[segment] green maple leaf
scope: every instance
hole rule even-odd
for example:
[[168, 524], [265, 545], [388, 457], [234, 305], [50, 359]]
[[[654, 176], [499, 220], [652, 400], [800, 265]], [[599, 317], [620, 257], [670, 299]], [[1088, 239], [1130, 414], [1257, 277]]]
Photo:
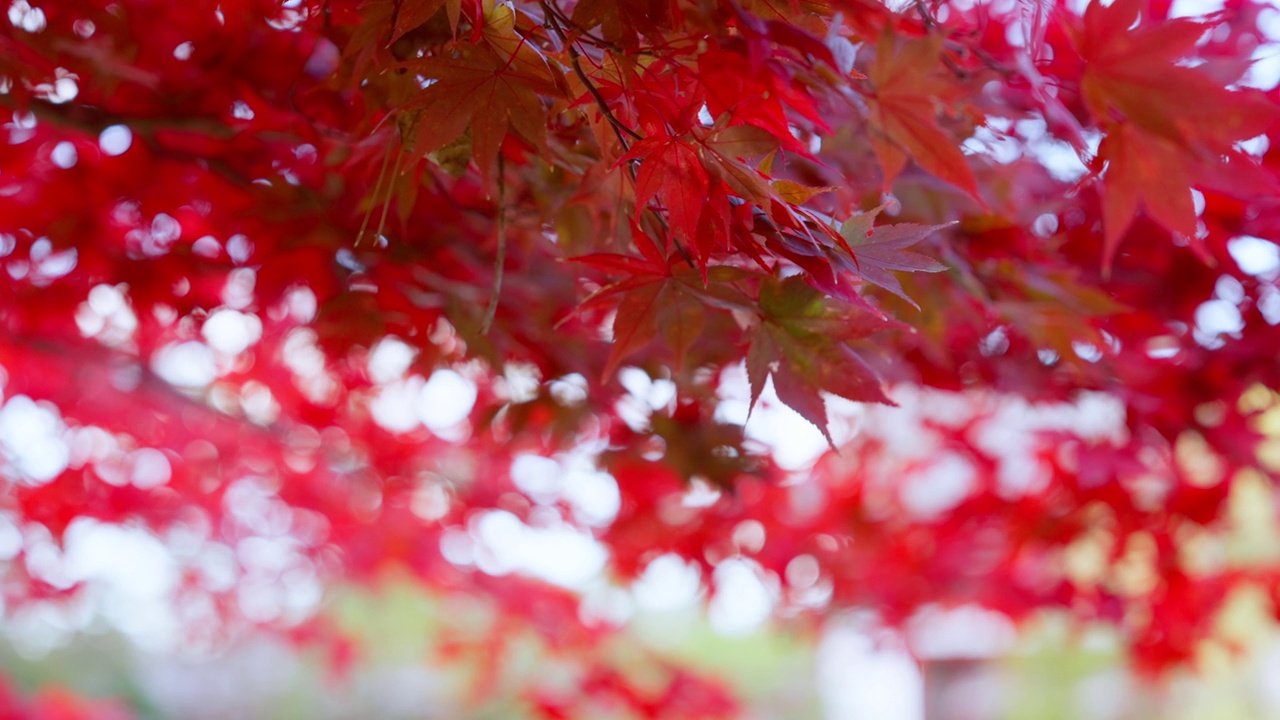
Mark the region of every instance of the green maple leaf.
[[895, 323], [866, 311], [828, 298], [808, 284], [802, 277], [797, 276], [778, 281], [769, 281], [762, 285], [759, 298], [760, 322], [752, 333], [746, 363], [753, 408], [762, 392], [767, 378], [772, 377], [779, 399], [817, 427], [833, 447], [822, 391], [855, 401], [894, 404], [884, 393], [880, 379], [849, 343], [862, 339], [876, 332], [894, 327]]

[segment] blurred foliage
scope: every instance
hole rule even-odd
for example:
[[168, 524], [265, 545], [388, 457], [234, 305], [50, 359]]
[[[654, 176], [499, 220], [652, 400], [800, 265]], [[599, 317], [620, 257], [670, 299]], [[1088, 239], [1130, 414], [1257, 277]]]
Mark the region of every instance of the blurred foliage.
[[[93, 697], [116, 697], [131, 706], [143, 720], [168, 720], [241, 716], [293, 719], [364, 717], [391, 718], [471, 718], [478, 720], [531, 717], [526, 690], [535, 679], [544, 685], [580, 671], [526, 628], [511, 630], [500, 646], [485, 646], [502, 615], [478, 597], [431, 594], [409, 580], [393, 578], [371, 587], [351, 586], [335, 589], [324, 615], [355, 647], [349, 668], [335, 667], [323, 649], [296, 645], [280, 637], [245, 636], [215, 655], [158, 654], [142, 649], [118, 632], [104, 630], [66, 635], [55, 648], [46, 652], [21, 651], [8, 632], [0, 643], [0, 671], [27, 693], [51, 686], [65, 686]], [[682, 667], [725, 679], [742, 698], [752, 718], [816, 718], [821, 716], [812, 637], [801, 631], [768, 628], [745, 637], [723, 637], [711, 629], [701, 608], [691, 607], [637, 616], [629, 629], [605, 642], [600, 657], [584, 659], [587, 663], [602, 662], [640, 679], [665, 667]], [[221, 698], [211, 691], [219, 687], [226, 691]], [[631, 717], [625, 713], [598, 717]]]
[[[116, 697], [145, 720], [251, 717], [303, 720], [351, 717], [497, 719], [532, 717], [525, 690], [534, 678], [544, 683], [577, 671], [533, 633], [517, 631], [501, 645], [502, 657], [486, 656], [482, 642], [501, 615], [474, 597], [428, 593], [412, 581], [394, 577], [371, 587], [346, 587], [335, 590], [324, 616], [353, 641], [355, 654], [346, 670], [334, 667], [324, 652], [281, 639], [247, 635], [216, 655], [166, 655], [149, 652], [119, 633], [94, 624], [91, 631], [68, 635], [48, 652], [20, 651], [11, 631], [0, 645], [0, 669], [26, 692], [64, 686], [91, 697]], [[1258, 592], [1237, 591], [1218, 619], [1218, 639], [1205, 642], [1194, 666], [1156, 680], [1132, 676], [1122, 641], [1113, 627], [1098, 625], [1079, 626], [1060, 613], [1044, 613], [1022, 629], [1016, 647], [1004, 659], [935, 661], [950, 674], [931, 673], [929, 720], [1268, 720], [1280, 709], [1280, 692], [1273, 681], [1280, 667], [1280, 642], [1270, 617], [1270, 600]], [[816, 648], [819, 634], [802, 623], [773, 623], [750, 635], [730, 638], [713, 630], [699, 605], [635, 615], [626, 630], [606, 643], [599, 659], [639, 678], [654, 671], [654, 659], [726, 679], [743, 700], [747, 718], [824, 719], [823, 694], [841, 690], [819, 687]], [[631, 716], [600, 709], [599, 718]]]

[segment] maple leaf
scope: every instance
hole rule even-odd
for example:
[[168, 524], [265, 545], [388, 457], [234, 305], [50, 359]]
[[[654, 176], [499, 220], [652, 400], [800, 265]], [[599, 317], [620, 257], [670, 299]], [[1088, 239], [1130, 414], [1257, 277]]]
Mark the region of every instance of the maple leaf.
[[1187, 159], [1171, 141], [1146, 133], [1131, 123], [1121, 123], [1114, 127], [1099, 146], [1099, 159], [1106, 163], [1103, 199], [1103, 218], [1105, 233], [1103, 256], [1103, 270], [1108, 271], [1122, 239], [1140, 209], [1145, 209], [1149, 216], [1169, 230], [1189, 239], [1195, 237], [1197, 218], [1190, 189], [1195, 181], [1194, 167], [1188, 167]]
[[518, 15], [510, 4], [485, 1], [484, 6], [483, 26], [480, 37], [506, 65], [506, 71], [513, 77], [528, 83], [532, 89], [544, 95], [558, 97], [564, 95], [565, 81], [558, 67], [549, 62], [535, 43], [520, 32], [530, 32], [526, 16]]
[[[393, 25], [389, 43], [393, 44], [407, 33], [411, 32], [424, 24], [445, 5], [446, 0], [394, 0]], [[450, 13], [450, 18], [456, 18], [458, 12], [455, 8], [459, 5], [459, 0], [448, 0], [451, 6]], [[456, 19], [452, 25], [456, 28]]]
[[510, 124], [516, 124], [531, 141], [543, 134], [544, 111], [540, 100], [528, 86], [505, 73], [505, 64], [491, 51], [476, 45], [463, 44], [447, 57], [430, 58], [412, 62], [411, 69], [434, 82], [404, 105], [405, 112], [421, 111], [412, 145], [414, 155], [424, 155], [445, 146], [471, 128], [473, 146], [477, 164], [486, 170], [496, 158], [500, 144]]
[[575, 4], [571, 18], [575, 26], [588, 30], [599, 27], [605, 39], [631, 50], [638, 48], [639, 36], [660, 37], [663, 25], [669, 21], [671, 5], [663, 0], [582, 0]]
[[908, 297], [893, 272], [939, 272], [945, 270], [946, 266], [923, 254], [907, 249], [949, 225], [930, 226], [908, 223], [874, 226], [874, 220], [881, 208], [853, 215], [840, 226], [840, 234], [855, 262], [854, 270], [865, 280], [896, 295], [914, 306], [915, 302]]
[[729, 267], [716, 267], [696, 275], [678, 256], [665, 259], [653, 244], [642, 240], [638, 244], [645, 252], [642, 258], [608, 253], [576, 257], [574, 261], [614, 275], [622, 275], [628, 278], [605, 287], [583, 302], [583, 308], [620, 294], [612, 326], [613, 344], [602, 374], [605, 380], [612, 377], [622, 360], [643, 348], [660, 335], [674, 354], [676, 367], [682, 366], [689, 349], [701, 336], [706, 323], [707, 307], [746, 312], [755, 306], [736, 285], [752, 275], [747, 271]]
[[822, 392], [828, 392], [854, 401], [893, 404], [883, 391], [880, 380], [857, 352], [848, 344], [879, 331], [893, 327], [893, 323], [863, 310], [840, 304], [825, 297], [799, 276], [762, 283], [759, 300], [760, 320], [751, 335], [746, 364], [753, 408], [762, 393], [767, 378], [772, 377], [778, 398], [819, 429], [833, 447]]
[[528, 44], [513, 33], [511, 9], [505, 7], [496, 11], [485, 31], [486, 43], [459, 42], [443, 55], [407, 62], [403, 66], [433, 82], [403, 105], [402, 110], [407, 113], [419, 112], [411, 147], [414, 155], [423, 155], [448, 145], [470, 128], [473, 156], [477, 165], [486, 176], [494, 165], [503, 140], [510, 128], [531, 146], [545, 146], [546, 109], [539, 95], [558, 96], [562, 92], [547, 64]]
[[800, 205], [806, 203], [815, 196], [835, 190], [835, 187], [829, 186], [811, 187], [786, 179], [777, 179], [771, 183], [779, 198], [788, 203]]
[[709, 149], [713, 149], [717, 154], [727, 158], [747, 159], [761, 157], [777, 149], [782, 141], [772, 131], [750, 124], [739, 124], [713, 129], [704, 142]]
[[[754, 126], [768, 131], [782, 147], [804, 154], [804, 148], [792, 134], [786, 111], [787, 106], [816, 125], [823, 126], [824, 122], [809, 96], [803, 92], [803, 85], [794, 82], [785, 72], [785, 66], [775, 59], [753, 58], [749, 50], [736, 43], [725, 43], [720, 47], [710, 48], [699, 56], [697, 77], [704, 93], [708, 112], [716, 119], [731, 117], [738, 123]], [[830, 53], [820, 41], [810, 38], [822, 52]]]
[[725, 183], [729, 190], [745, 200], [767, 207], [773, 194], [768, 182], [761, 172], [743, 161], [764, 156], [777, 150], [780, 144], [778, 138], [765, 129], [752, 125], [734, 125], [715, 129], [700, 141], [702, 146], [700, 156], [709, 174]]
[[876, 92], [868, 101], [874, 149], [884, 172], [886, 187], [902, 170], [910, 157], [925, 170], [958, 187], [979, 200], [976, 181], [967, 159], [954, 138], [939, 127], [937, 119], [940, 112], [955, 94], [951, 86], [938, 76], [942, 38], [935, 36], [918, 39], [903, 38], [890, 31], [887, 25], [876, 46], [875, 59], [866, 73]]
[[[1280, 108], [1254, 90], [1229, 90], [1200, 70], [1179, 64], [1211, 26], [1185, 17], [1154, 24], [1142, 22], [1143, 0], [1118, 0], [1107, 7], [1095, 2], [1087, 9], [1076, 41], [1085, 65], [1080, 87], [1089, 108], [1109, 129], [1098, 151], [1107, 169], [1103, 181], [1104, 230], [1103, 269], [1108, 273], [1121, 240], [1141, 208], [1163, 227], [1196, 243], [1196, 219], [1191, 198], [1192, 185], [1212, 182], [1215, 175], [1238, 174], [1256, 163], [1237, 149], [1235, 143], [1262, 134], [1280, 118]], [[1250, 174], [1263, 184], [1243, 192], [1264, 192], [1275, 180]], [[1223, 173], [1223, 165], [1232, 164], [1232, 173]]]
[[[665, 208], [672, 231], [677, 237], [693, 242], [697, 237], [698, 226], [709, 189], [709, 177], [696, 149], [686, 141], [665, 135], [651, 135], [636, 143], [619, 162], [637, 159], [642, 160], [636, 176], [636, 211], [637, 219], [652, 199], [659, 199]], [[706, 256], [699, 256], [699, 261], [705, 268]]]
[[1081, 83], [1082, 94], [1091, 112], [1104, 121], [1129, 121], [1148, 132], [1192, 148], [1200, 144], [1221, 152], [1229, 151], [1236, 141], [1262, 134], [1277, 118], [1277, 107], [1254, 89], [1230, 89], [1197, 67], [1182, 63], [1200, 39], [1216, 25], [1184, 17], [1153, 23], [1141, 15], [1146, 0], [1118, 0], [1107, 6], [1097, 2], [1089, 6], [1076, 42], [1085, 65]]
[[389, 35], [388, 29], [395, 21], [396, 7], [393, 0], [377, 0], [362, 7], [361, 22], [352, 34], [349, 41], [343, 51], [343, 56], [351, 61], [353, 77], [358, 77], [375, 61], [378, 49], [386, 46]]
[[[658, 312], [668, 305], [677, 304], [680, 300], [669, 297], [674, 292], [665, 279], [655, 279], [648, 281], [632, 283], [633, 287], [617, 291], [622, 294], [612, 325], [613, 344], [601, 375], [602, 382], [611, 378], [623, 359], [646, 346], [657, 335], [659, 326]], [[694, 327], [689, 332], [677, 331], [682, 336], [693, 334]], [[677, 319], [683, 314], [677, 313]]]

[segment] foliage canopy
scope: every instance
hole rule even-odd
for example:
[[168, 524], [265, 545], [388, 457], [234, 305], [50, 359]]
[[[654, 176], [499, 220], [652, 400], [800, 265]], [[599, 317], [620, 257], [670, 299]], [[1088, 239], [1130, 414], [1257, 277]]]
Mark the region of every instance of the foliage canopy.
[[[388, 567], [406, 568], [432, 586], [491, 596], [513, 620], [545, 631], [566, 654], [591, 652], [606, 630], [579, 621], [574, 594], [483, 571], [485, 518], [583, 530], [607, 547], [609, 576], [624, 582], [668, 552], [711, 572], [729, 557], [748, 561], [775, 592], [778, 610], [820, 619], [840, 608], [866, 607], [897, 623], [927, 604], [979, 603], [1018, 618], [1045, 606], [1117, 622], [1143, 668], [1189, 658], [1230, 589], [1246, 582], [1276, 593], [1275, 565], [1228, 552], [1232, 487], [1269, 488], [1279, 462], [1266, 432], [1280, 387], [1280, 222], [1275, 89], [1259, 89], [1251, 58], [1272, 45], [1265, 2], [1230, 0], [1207, 17], [1171, 18], [1169, 0], [1098, 3], [835, 0], [187, 0], [13, 0], [0, 35], [0, 102], [13, 114], [0, 133], [0, 357], [4, 378], [0, 518], [24, 539], [3, 569], [6, 612], [76, 591], [43, 557], [82, 518], [146, 527], [185, 551], [176, 602], [220, 626], [246, 620], [325, 638], [285, 601], [291, 577], [374, 579]], [[584, 692], [614, 694], [638, 713], [730, 714], [731, 700], [676, 667], [658, 695], [640, 693], [606, 666], [578, 677]], [[770, 444], [744, 430], [747, 408], [769, 403], [775, 397], [818, 428], [831, 448], [800, 474], [779, 466]], [[209, 572], [192, 546], [240, 548], [231, 584]], [[571, 475], [618, 497], [604, 512], [567, 489]], [[533, 687], [530, 702], [551, 718], [573, 713]], [[274, 564], [253, 558], [255, 541], [286, 549]]]

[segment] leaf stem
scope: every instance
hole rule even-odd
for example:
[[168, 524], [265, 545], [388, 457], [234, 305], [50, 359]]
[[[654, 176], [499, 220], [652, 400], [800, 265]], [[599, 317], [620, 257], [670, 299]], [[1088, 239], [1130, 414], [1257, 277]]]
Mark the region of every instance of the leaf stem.
[[[382, 162], [371, 198], [370, 203], [358, 232], [354, 245], [358, 247], [363, 240], [373, 213], [374, 204], [381, 193], [387, 171], [395, 146], [395, 142], [388, 142], [387, 151]], [[385, 211], [383, 217], [385, 221]]]
[[380, 219], [375, 241], [376, 244], [378, 238], [382, 238], [384, 234], [388, 212], [395, 189], [396, 177], [400, 174], [401, 163], [405, 154], [402, 150], [394, 152], [396, 159], [394, 163], [393, 168], [388, 180]]
[[497, 159], [497, 252], [494, 271], [494, 281], [487, 309], [481, 327], [481, 335], [487, 335], [492, 325], [498, 306], [503, 282], [506, 250], [505, 163], [503, 155], [499, 152]]

